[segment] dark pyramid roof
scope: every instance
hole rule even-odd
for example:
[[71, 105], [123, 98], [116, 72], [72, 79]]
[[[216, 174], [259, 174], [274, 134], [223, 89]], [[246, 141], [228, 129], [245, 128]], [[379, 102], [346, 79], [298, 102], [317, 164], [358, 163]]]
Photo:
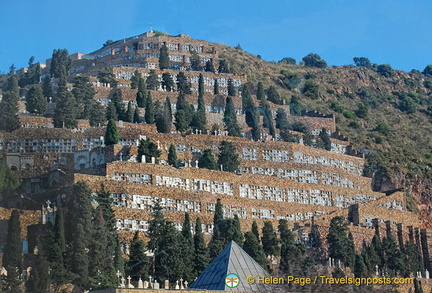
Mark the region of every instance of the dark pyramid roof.
[[[226, 291], [245, 292], [271, 292], [268, 285], [253, 283], [255, 284], [248, 284], [246, 280], [247, 276], [252, 276], [256, 278], [259, 276], [264, 277], [269, 277], [268, 273], [251, 257], [238, 245], [232, 240], [225, 248], [210, 264], [198, 278], [190, 285], [189, 289], [201, 289]], [[226, 275], [232, 273], [233, 273], [239, 276], [240, 282], [236, 288], [229, 288], [225, 283]]]

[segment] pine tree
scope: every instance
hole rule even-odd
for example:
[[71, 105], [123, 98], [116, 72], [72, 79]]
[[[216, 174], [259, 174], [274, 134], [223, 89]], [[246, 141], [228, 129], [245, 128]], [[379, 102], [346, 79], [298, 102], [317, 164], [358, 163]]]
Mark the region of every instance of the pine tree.
[[228, 92], [228, 96], [235, 96], [236, 94], [236, 92], [233, 81], [231, 78], [229, 79], [228, 80], [227, 88]]
[[219, 87], [217, 79], [215, 79], [214, 82], [213, 94], [217, 95], [218, 93], [219, 95]]
[[106, 128], [105, 139], [105, 145], [110, 145], [117, 144], [119, 140], [119, 136], [116, 124], [114, 120], [112, 119], [110, 119]]
[[140, 119], [141, 121], [139, 114], [139, 109], [137, 105], [134, 110], [133, 119], [133, 123], [140, 123]]
[[162, 69], [168, 69], [169, 67], [169, 55], [167, 46], [164, 43], [160, 49], [159, 60], [159, 68]]
[[308, 146], [312, 146], [314, 145], [313, 142], [313, 135], [309, 132], [311, 131], [307, 131], [303, 136], [303, 141], [304, 145]]
[[184, 73], [184, 72], [181, 71], [177, 76], [177, 90], [179, 91], [180, 95], [185, 94], [191, 94], [191, 84], [188, 78]]
[[9, 219], [8, 223], [8, 227], [6, 239], [4, 247], [3, 254], [2, 264], [8, 272], [16, 270], [21, 273], [22, 269], [22, 252], [21, 231], [20, 216], [18, 210], [13, 210]]
[[226, 126], [227, 132], [228, 130], [228, 135], [233, 136], [241, 136], [241, 132], [240, 127], [238, 124], [236, 116], [236, 112], [234, 104], [232, 97], [228, 96], [226, 100], [226, 105], [223, 120]]
[[251, 232], [255, 235], [258, 241], [259, 242], [260, 242], [260, 238], [259, 233], [258, 226], [256, 221], [253, 221], [252, 226]]
[[270, 101], [274, 103], [275, 104], [279, 104], [279, 105], [283, 104], [283, 101], [275, 86], [270, 86], [267, 90], [266, 92], [268, 101]]
[[353, 247], [352, 235], [349, 236], [348, 222], [346, 221], [344, 217], [338, 216], [333, 218], [332, 219], [330, 224], [329, 233], [327, 236], [327, 240], [329, 245], [329, 256], [335, 259], [341, 260], [344, 264], [348, 266], [353, 267], [355, 259], [355, 247]]
[[202, 156], [199, 158], [198, 163], [199, 168], [206, 168], [212, 170], [218, 170], [218, 165], [215, 159], [214, 155], [211, 150], [212, 149], [206, 149], [205, 151], [204, 149]]
[[158, 75], [156, 74], [155, 70], [151, 69], [149, 73], [149, 75], [146, 80], [147, 89], [150, 90], [157, 90], [159, 87], [160, 83], [158, 79]]
[[150, 91], [149, 91], [147, 95], [147, 101], [145, 109], [145, 122], [148, 124], [154, 124], [154, 119], [155, 121], [154, 114], [154, 106], [152, 98]]
[[129, 260], [126, 264], [126, 274], [131, 277], [135, 284], [137, 283], [139, 279], [143, 280], [147, 280], [149, 276], [148, 272], [150, 267], [150, 262], [145, 252], [146, 250], [144, 242], [139, 238], [139, 233], [138, 230], [135, 234], [130, 246]]
[[47, 101], [43, 94], [42, 88], [38, 85], [33, 85], [29, 90], [26, 97], [26, 110], [31, 113], [33, 114], [37, 114], [42, 115], [46, 112], [47, 106]]
[[212, 60], [207, 60], [206, 64], [205, 65], [205, 70], [206, 72], [210, 72], [215, 73], [215, 70]]
[[175, 84], [171, 75], [169, 72], [164, 72], [162, 75], [162, 88], [167, 91], [170, 92], [174, 90]]
[[246, 232], [245, 235], [245, 240], [243, 246], [243, 248], [247, 254], [251, 256], [261, 267], [267, 270], [268, 263], [264, 253], [263, 249], [259, 243], [254, 233], [250, 232]]
[[201, 219], [199, 216], [196, 220], [195, 231], [194, 238], [193, 236], [194, 242], [195, 257], [194, 262], [194, 268], [196, 275], [197, 275], [201, 274], [208, 265], [209, 264], [208, 249], [206, 245], [202, 231], [202, 224]]
[[100, 70], [99, 71], [97, 76], [100, 83], [109, 84], [112, 88], [116, 88], [118, 83], [114, 75], [109, 68], [108, 69], [107, 67]]
[[172, 143], [169, 148], [168, 157], [168, 164], [176, 168], [178, 168], [178, 161], [175, 147]]
[[19, 128], [20, 124], [17, 113], [18, 112], [19, 88], [17, 78], [15, 74], [10, 74], [8, 78], [5, 86], [3, 89], [3, 97], [0, 103], [0, 130], [7, 131], [9, 132]]
[[220, 153], [219, 154], [218, 163], [219, 167], [223, 165], [223, 171], [232, 172], [236, 172], [239, 166], [239, 163], [238, 154], [235, 153], [235, 149], [234, 145], [230, 142], [224, 141], [222, 141], [219, 148]]
[[278, 246], [279, 242], [277, 238], [277, 236], [270, 221], [266, 221], [265, 223], [264, 221], [264, 226], [262, 229], [262, 241], [263, 249], [266, 255], [269, 256], [278, 256], [279, 254], [279, 248]]
[[56, 108], [53, 121], [55, 127], [60, 128], [64, 127], [69, 128], [76, 128], [78, 124], [77, 121], [77, 111], [76, 113], [77, 105], [76, 100], [73, 94], [69, 92], [65, 86], [61, 86], [58, 91], [57, 98]]

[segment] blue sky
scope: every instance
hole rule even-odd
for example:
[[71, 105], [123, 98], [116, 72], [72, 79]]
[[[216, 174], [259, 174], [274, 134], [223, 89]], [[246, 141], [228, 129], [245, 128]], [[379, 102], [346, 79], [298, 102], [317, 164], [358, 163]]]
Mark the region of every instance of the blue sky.
[[70, 53], [81, 52], [87, 53], [98, 49], [108, 39], [116, 40], [135, 35], [148, 31], [151, 23], [154, 30], [160, 30], [172, 34], [185, 33], [194, 38], [227, 44], [233, 46], [240, 44], [244, 50], [254, 54], [260, 54], [264, 60], [277, 61], [285, 57], [293, 57], [299, 60], [310, 52], [317, 53], [331, 65], [341, 65], [352, 64], [352, 57], [367, 56], [372, 62], [380, 64], [389, 63], [394, 68], [408, 71], [412, 69], [423, 70], [427, 64], [432, 64], [432, 0], [364, 0], [360, 1], [346, 0], [314, 0], [292, 1], [288, 0], [256, 1], [230, 1], [224, 0], [214, 1], [168, 0], [150, 1], [146, 0], [100, 1], [18, 0], [16, 1], [2, 1], [0, 8], [0, 71], [6, 72], [13, 62], [17, 68], [26, 66], [29, 58], [34, 55], [37, 61], [44, 61], [51, 56], [53, 48], [67, 48]]

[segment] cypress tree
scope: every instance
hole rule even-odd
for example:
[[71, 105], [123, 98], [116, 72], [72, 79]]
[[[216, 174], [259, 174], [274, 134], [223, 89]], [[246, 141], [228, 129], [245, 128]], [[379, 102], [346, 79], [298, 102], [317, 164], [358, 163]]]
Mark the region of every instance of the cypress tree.
[[5, 86], [3, 89], [3, 97], [0, 103], [0, 130], [7, 131], [12, 131], [20, 127], [19, 119], [17, 114], [18, 110], [19, 92], [19, 88], [17, 78], [15, 74], [10, 74], [8, 78]]
[[169, 55], [167, 46], [164, 43], [160, 49], [159, 60], [159, 68], [162, 69], [168, 69], [169, 67]]
[[226, 105], [223, 120], [226, 126], [227, 132], [228, 130], [228, 135], [233, 136], [241, 136], [241, 131], [237, 121], [235, 107], [233, 102], [232, 97], [228, 96], [226, 100]]
[[132, 104], [130, 100], [128, 103], [127, 109], [125, 115], [125, 121], [128, 122], [133, 122], [133, 117], [134, 113], [132, 109]]
[[150, 266], [150, 262], [145, 252], [146, 250], [144, 242], [139, 238], [139, 233], [138, 230], [135, 234], [130, 246], [129, 260], [126, 264], [126, 274], [131, 277], [135, 284], [140, 278], [143, 280], [147, 280], [149, 276], [148, 273]]
[[161, 206], [161, 199], [157, 198], [154, 202], [153, 204], [152, 211], [152, 219], [149, 224], [149, 228], [147, 234], [148, 239], [149, 237], [149, 241], [147, 245], [149, 250], [154, 251], [159, 245], [160, 240], [165, 224], [166, 226], [166, 220], [163, 214], [163, 209]]
[[184, 269], [183, 273], [184, 279], [189, 280], [193, 280], [198, 276], [194, 270], [194, 264], [193, 262], [195, 257], [194, 254], [194, 242], [191, 231], [192, 229], [189, 213], [185, 212], [185, 219], [183, 223], [182, 232], [181, 230], [182, 237], [181, 242], [183, 254], [183, 263]]
[[268, 101], [270, 101], [274, 103], [275, 104], [279, 104], [279, 105], [283, 104], [283, 101], [275, 86], [270, 86], [267, 90], [266, 92]]
[[162, 109], [158, 109], [155, 120], [157, 129], [158, 132], [167, 133], [171, 133], [172, 118], [171, 107], [171, 103], [168, 97], [166, 97], [166, 99]]
[[144, 108], [146, 104], [146, 98], [145, 91], [138, 91], [136, 95], [136, 98], [137, 106], [141, 108]]
[[133, 123], [140, 123], [139, 109], [137, 105], [134, 110], [133, 119]]
[[245, 235], [245, 240], [243, 246], [243, 248], [248, 255], [249, 255], [263, 268], [267, 270], [268, 270], [268, 267], [267, 260], [264, 253], [263, 249], [259, 243], [254, 233], [250, 232], [246, 232]]
[[74, 83], [72, 93], [74, 95], [77, 105], [77, 118], [84, 119], [89, 119], [93, 115], [89, 107], [94, 100], [95, 91], [92, 85], [88, 76], [76, 76], [74, 79]]
[[65, 86], [61, 86], [59, 90], [57, 97], [56, 111], [55, 112], [53, 121], [55, 127], [60, 128], [64, 127], [69, 128], [73, 128], [77, 127], [77, 111], [76, 113], [77, 105], [76, 100], [73, 94], [69, 92]]
[[268, 103], [265, 103], [263, 108], [262, 108], [264, 127], [267, 127], [269, 130], [270, 136], [271, 134], [274, 138], [276, 133], [274, 125], [273, 120], [272, 112]]
[[218, 74], [219, 73], [229, 73], [228, 65], [227, 65], [226, 61], [222, 59], [223, 60], [219, 60]]
[[326, 128], [322, 128], [322, 130], [319, 136], [322, 142], [323, 146], [324, 149], [330, 151], [332, 146], [331, 145], [331, 141]]
[[64, 225], [64, 220], [62, 207], [60, 206], [57, 211], [54, 228], [54, 232], [53, 239], [51, 246], [51, 252], [49, 256], [50, 265], [52, 269], [51, 275], [51, 279], [54, 283], [58, 285], [63, 284], [67, 282], [69, 277], [65, 267], [65, 261], [64, 256], [66, 252], [66, 245]]
[[264, 226], [262, 229], [262, 241], [263, 249], [266, 255], [269, 256], [278, 256], [279, 254], [279, 248], [278, 246], [279, 242], [277, 238], [277, 236], [270, 221], [266, 221], [265, 223], [264, 221]]
[[121, 273], [123, 277], [124, 275], [125, 277], [125, 272], [124, 270], [125, 266], [120, 242], [119, 242], [118, 238], [116, 238], [116, 242], [114, 260], [114, 266], [115, 270]]
[[215, 79], [214, 82], [213, 94], [217, 95], [218, 93], [219, 95], [219, 88], [217, 79]]
[[151, 157], [155, 157], [155, 162], [158, 163], [161, 152], [162, 151], [158, 150], [158, 146], [154, 143], [148, 138], [146, 139], [148, 140], [141, 139], [138, 148], [138, 161], [141, 162], [141, 159], [144, 154], [147, 162], [151, 162]]
[[149, 91], [147, 95], [147, 101], [145, 109], [145, 122], [148, 124], [154, 124], [154, 119], [155, 121], [154, 114], [154, 105], [152, 99], [152, 97], [150, 91]]
[[137, 68], [134, 72], [134, 73], [130, 80], [131, 82], [131, 89], [135, 89], [138, 88], [139, 83], [142, 78], [140, 73], [139, 72]]
[[205, 65], [205, 70], [206, 72], [210, 72], [215, 73], [215, 70], [212, 60], [207, 60], [206, 64]]
[[180, 95], [185, 94], [191, 94], [191, 84], [189, 80], [184, 73], [184, 72], [181, 71], [177, 76], [177, 90], [179, 91]]
[[177, 108], [177, 110], [175, 116], [175, 121], [176, 119], [175, 125], [177, 130], [181, 132], [183, 132], [188, 129], [193, 117], [194, 113], [193, 106], [189, 105], [186, 100], [184, 94], [180, 93], [178, 97], [176, 108]]
[[96, 101], [91, 101], [89, 105], [89, 112], [93, 114], [89, 116], [89, 120], [90, 126], [97, 126], [104, 125], [107, 119], [106, 120], [106, 115], [104, 107], [98, 102]]
[[2, 263], [8, 272], [16, 270], [20, 273], [22, 272], [22, 248], [21, 235], [20, 216], [18, 210], [13, 210], [9, 219], [8, 223], [8, 227], [6, 239], [3, 252], [3, 256]]
[[195, 71], [200, 71], [202, 69], [201, 66], [201, 61], [199, 56], [197, 52], [195, 51], [191, 51], [190, 61], [191, 65], [191, 69]]
[[216, 205], [215, 206], [215, 210], [213, 222], [213, 232], [211, 240], [209, 244], [209, 254], [211, 259], [214, 259], [222, 250], [224, 246], [224, 242], [222, 238], [222, 231], [220, 230], [220, 226], [223, 221], [223, 207], [220, 199], [217, 199]]
[[51, 78], [47, 75], [46, 75], [43, 80], [42, 88], [43, 90], [43, 94], [47, 101], [49, 101], [49, 98], [54, 96], [52, 87], [51, 82]]
[[43, 94], [42, 88], [38, 85], [33, 85], [29, 90], [26, 97], [26, 110], [31, 113], [34, 114], [42, 115], [46, 112], [47, 106], [47, 101]]
[[167, 91], [170, 92], [174, 90], [175, 84], [171, 75], [169, 72], [164, 72], [162, 75], [162, 88]]
[[212, 170], [217, 170], [218, 168], [218, 166], [214, 156], [211, 150], [212, 149], [205, 149], [201, 157], [199, 159], [198, 164], [199, 168], [206, 168]]
[[197, 217], [195, 228], [195, 233], [193, 238], [194, 240], [195, 257], [194, 262], [194, 268], [196, 275], [197, 275], [201, 274], [208, 265], [209, 264], [208, 249], [206, 245], [202, 231], [202, 225], [201, 218]]
[[219, 146], [220, 155], [219, 153], [218, 163], [219, 167], [223, 165], [223, 171], [231, 172], [235, 172], [238, 170], [239, 164], [238, 154], [235, 153], [235, 149], [234, 145], [230, 142], [224, 141], [222, 141], [220, 147]]
[[175, 146], [172, 144], [170, 144], [168, 155], [168, 164], [176, 168], [178, 168], [178, 161]]
[[105, 145], [110, 145], [117, 144], [119, 140], [119, 136], [116, 124], [114, 120], [112, 119], [110, 119], [106, 128], [105, 139]]
[[355, 277], [360, 278], [366, 277], [368, 276], [367, 272], [367, 268], [364, 262], [362, 255], [356, 254], [355, 257], [354, 269], [354, 273]]
[[261, 101], [264, 100], [265, 100], [265, 93], [264, 88], [262, 82], [258, 82], [257, 89], [257, 99]]
[[111, 247], [109, 241], [111, 238], [107, 229], [106, 221], [103, 216], [103, 211], [101, 207], [98, 207], [95, 211], [93, 225], [94, 223], [93, 236], [90, 241], [89, 258], [89, 282], [92, 288], [99, 288], [97, 289], [113, 287], [118, 283], [112, 261], [114, 255]]
[[194, 130], [197, 129], [203, 131], [207, 130], [206, 129], [206, 114], [205, 110], [204, 93], [204, 79], [202, 74], [199, 75], [198, 97], [198, 106], [197, 110], [194, 114], [194, 116], [191, 123]]
[[30, 276], [26, 284], [26, 292], [30, 292], [47, 293], [49, 292], [50, 277], [48, 273], [49, 265], [43, 253], [39, 253], [35, 258], [35, 262], [32, 268]]
[[107, 106], [106, 111], [106, 120], [112, 120], [116, 121], [118, 120], [118, 116], [113, 102], [111, 101], [110, 101]]
[[89, 268], [89, 261], [88, 256], [86, 251], [88, 240], [86, 239], [86, 235], [82, 223], [78, 223], [75, 227], [74, 235], [71, 245], [70, 258], [70, 262], [69, 264], [71, 272], [75, 275], [74, 284], [78, 285], [81, 288], [85, 288], [88, 286]]
[[125, 113], [124, 107], [121, 90], [119, 89], [113, 89], [112, 91], [112, 95], [111, 100], [116, 110], [117, 115], [119, 120], [126, 120], [125, 117], [126, 116]]
[[255, 235], [258, 241], [259, 242], [260, 242], [260, 238], [259, 233], [258, 226], [255, 220], [254, 222], [253, 220], [251, 232]]
[[167, 279], [172, 283], [182, 278], [190, 283], [193, 281], [187, 274], [188, 271], [184, 264], [184, 257], [183, 253], [184, 245], [182, 245], [182, 237], [173, 225], [174, 224], [166, 222], [162, 227], [161, 233], [155, 253], [155, 274], [160, 283]]
[[233, 83], [233, 81], [231, 78], [229, 79], [228, 80], [227, 88], [228, 92], [228, 96], [234, 96], [236, 95], [236, 91]]
[[255, 105], [249, 92], [248, 88], [244, 85], [242, 91], [242, 104], [243, 110], [245, 113], [246, 122], [248, 126], [252, 128], [252, 138], [256, 141], [260, 139], [260, 130], [258, 110], [255, 106]]
[[147, 77], [146, 84], [148, 90], [157, 90], [159, 87], [160, 83], [158, 79], [158, 75], [156, 74], [155, 70], [151, 69], [149, 73], [149, 76]]
[[292, 274], [295, 267], [299, 265], [302, 261], [302, 257], [304, 253], [302, 245], [296, 245], [294, 239], [294, 235], [288, 227], [287, 219], [280, 219], [279, 222], [278, 229], [280, 233], [280, 240], [281, 244], [280, 253], [281, 257], [280, 262], [280, 269], [284, 272], [288, 274]]
[[288, 122], [286, 113], [284, 109], [282, 108], [278, 108], [276, 114], [276, 128], [280, 129], [282, 131], [288, 130], [289, 125]]

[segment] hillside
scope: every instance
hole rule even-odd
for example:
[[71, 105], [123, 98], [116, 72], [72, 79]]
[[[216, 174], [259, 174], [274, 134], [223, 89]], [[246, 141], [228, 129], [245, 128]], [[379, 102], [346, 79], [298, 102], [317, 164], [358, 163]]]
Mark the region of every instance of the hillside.
[[[431, 92], [427, 87], [430, 77], [417, 71], [407, 72], [392, 70], [388, 74], [364, 67], [350, 66], [337, 66], [321, 68], [271, 62], [266, 62], [255, 56], [241, 50], [219, 45], [221, 57], [228, 59], [232, 72], [238, 74], [244, 74], [255, 90], [257, 82], [261, 81], [268, 86], [275, 85], [283, 98], [289, 103], [293, 95], [297, 96], [301, 104], [309, 111], [315, 110], [324, 113], [334, 113], [339, 131], [350, 138], [357, 150], [365, 154], [368, 164], [365, 170], [365, 174], [374, 174], [375, 184], [374, 188], [383, 191], [410, 186], [420, 203], [428, 204], [431, 193], [428, 189], [432, 172], [432, 151], [431, 107], [432, 103]], [[311, 90], [304, 89], [306, 81], [318, 86]]]

